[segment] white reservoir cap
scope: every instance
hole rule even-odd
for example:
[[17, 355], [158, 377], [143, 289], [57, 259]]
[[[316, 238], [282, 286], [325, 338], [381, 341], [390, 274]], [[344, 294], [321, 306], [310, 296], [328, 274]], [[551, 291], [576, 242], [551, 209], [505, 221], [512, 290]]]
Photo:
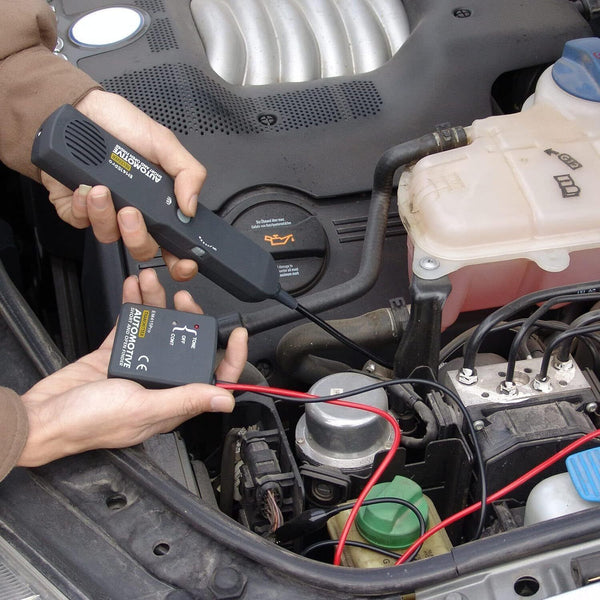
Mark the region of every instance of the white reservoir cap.
[[134, 7], [110, 7], [88, 13], [77, 20], [70, 28], [69, 35], [72, 41], [79, 45], [89, 47], [101, 47], [118, 43], [134, 37], [143, 28], [145, 19], [143, 13]]

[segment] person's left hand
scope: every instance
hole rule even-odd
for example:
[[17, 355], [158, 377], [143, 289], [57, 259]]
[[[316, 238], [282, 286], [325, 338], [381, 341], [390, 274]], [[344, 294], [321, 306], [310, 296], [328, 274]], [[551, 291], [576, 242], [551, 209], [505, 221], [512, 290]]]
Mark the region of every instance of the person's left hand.
[[[92, 449], [125, 447], [139, 443], [155, 434], [170, 431], [189, 418], [206, 411], [231, 411], [235, 403], [229, 391], [206, 384], [193, 384], [161, 390], [149, 390], [132, 381], [120, 379], [107, 379], [107, 370], [115, 333], [114, 328], [100, 348], [42, 380], [21, 397], [29, 417], [29, 435], [23, 452], [17, 464], [21, 466], [39, 466], [61, 457]], [[142, 303], [157, 306], [165, 306], [165, 292], [154, 271], [147, 269], [140, 273], [139, 280], [132, 276], [124, 281], [123, 298], [125, 302]], [[239, 327], [231, 333], [223, 359], [216, 370], [217, 379], [236, 382], [247, 360], [247, 332]], [[174, 297], [175, 309], [201, 314], [201, 310], [188, 292], [180, 291]]]

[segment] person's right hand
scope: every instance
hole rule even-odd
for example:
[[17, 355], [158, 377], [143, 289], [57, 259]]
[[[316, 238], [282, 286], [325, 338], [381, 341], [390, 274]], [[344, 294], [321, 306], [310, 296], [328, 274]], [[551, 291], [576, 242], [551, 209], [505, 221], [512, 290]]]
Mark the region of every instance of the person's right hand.
[[[121, 96], [99, 90], [93, 90], [75, 106], [78, 110], [151, 162], [158, 165], [174, 179], [175, 195], [179, 207], [185, 215], [195, 216], [199, 193], [207, 173], [202, 164], [189, 153], [170, 130], [158, 123]], [[134, 259], [142, 261], [149, 260], [155, 256], [158, 246], [147, 230], [140, 212], [131, 206], [116, 212], [108, 189], [104, 186], [88, 187], [85, 181], [81, 181], [82, 186], [73, 191], [42, 171], [41, 179], [60, 218], [76, 228], [92, 227], [96, 238], [103, 243], [113, 242], [121, 238]], [[197, 272], [197, 263], [188, 259], [180, 259], [163, 250], [163, 257], [173, 279], [180, 281], [191, 279]]]

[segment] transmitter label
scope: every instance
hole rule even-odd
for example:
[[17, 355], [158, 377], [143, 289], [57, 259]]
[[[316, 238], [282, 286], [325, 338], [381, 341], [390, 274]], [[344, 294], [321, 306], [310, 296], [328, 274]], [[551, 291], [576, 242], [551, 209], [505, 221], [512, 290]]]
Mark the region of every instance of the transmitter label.
[[[134, 360], [136, 345], [139, 338], [144, 338], [151, 329], [153, 323], [155, 311], [151, 311], [147, 309], [141, 310], [133, 305], [126, 316], [127, 320], [124, 331], [119, 362], [119, 366], [123, 368], [129, 369], [133, 368], [132, 364]], [[121, 319], [125, 316], [121, 314]]]
[[158, 173], [155, 169], [127, 150], [117, 143], [111, 153], [110, 162], [114, 167], [132, 180], [132, 168], [144, 175], [154, 182], [159, 183], [162, 179], [162, 174]]

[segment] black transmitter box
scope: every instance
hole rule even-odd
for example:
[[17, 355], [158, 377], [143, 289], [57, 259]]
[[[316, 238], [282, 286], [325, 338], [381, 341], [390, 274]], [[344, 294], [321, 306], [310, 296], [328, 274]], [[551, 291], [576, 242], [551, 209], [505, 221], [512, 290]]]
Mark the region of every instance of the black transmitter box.
[[108, 370], [108, 377], [129, 379], [137, 382], [148, 388], [165, 388], [197, 382], [213, 384], [217, 341], [217, 321], [214, 317], [131, 303], [125, 303], [122, 307], [118, 322]]

